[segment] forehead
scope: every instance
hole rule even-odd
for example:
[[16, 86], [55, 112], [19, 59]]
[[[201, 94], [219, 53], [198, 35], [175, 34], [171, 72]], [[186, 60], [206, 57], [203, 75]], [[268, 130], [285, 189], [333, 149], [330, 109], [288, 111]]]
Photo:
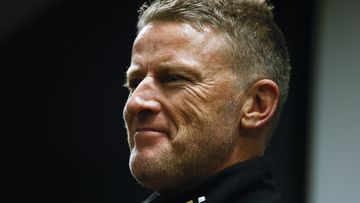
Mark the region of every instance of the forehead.
[[161, 21], [159, 22], [153, 22], [146, 25], [139, 33], [135, 40], [133, 48], [136, 50], [143, 48], [144, 45], [147, 45], [143, 42], [147, 43], [152, 42], [152, 44], [160, 44], [164, 45], [166, 43], [172, 43], [168, 45], [175, 45], [190, 43], [192, 42], [203, 43], [207, 36], [207, 38], [216, 36], [215, 32], [209, 27], [205, 27], [202, 31], [196, 29], [191, 25], [187, 23], [174, 22], [166, 21]]
[[198, 38], [197, 41], [201, 40], [201, 36], [204, 34], [201, 34], [195, 30], [191, 26], [187, 24], [183, 24], [167, 22], [154, 22], [146, 25], [139, 33], [134, 42], [133, 51], [141, 51], [146, 48], [158, 49], [155, 45], [163, 45], [176, 46], [184, 44], [189, 43], [190, 36]]
[[162, 58], [173, 58], [178, 56], [185, 57], [189, 59], [193, 58], [202, 59], [203, 61], [210, 60], [219, 62], [219, 61], [224, 59], [224, 50], [226, 47], [225, 39], [220, 33], [215, 31], [210, 26], [204, 26], [202, 30], [196, 29], [190, 24], [186, 23], [161, 21], [162, 22], [153, 22], [146, 25], [140, 32], [134, 42], [132, 56], [132, 62], [134, 62], [138, 59], [147, 57]]

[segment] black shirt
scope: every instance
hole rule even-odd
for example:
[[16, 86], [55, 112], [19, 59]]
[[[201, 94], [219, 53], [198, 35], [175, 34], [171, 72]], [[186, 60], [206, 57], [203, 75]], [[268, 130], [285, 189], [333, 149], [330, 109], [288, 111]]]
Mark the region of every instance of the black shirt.
[[142, 203], [276, 203], [281, 202], [281, 196], [277, 190], [272, 178], [271, 167], [272, 169], [272, 162], [268, 159], [259, 157], [242, 162], [229, 167], [218, 173], [210, 177], [201, 183], [189, 189], [173, 194], [165, 196], [158, 193], [154, 193], [146, 200]]

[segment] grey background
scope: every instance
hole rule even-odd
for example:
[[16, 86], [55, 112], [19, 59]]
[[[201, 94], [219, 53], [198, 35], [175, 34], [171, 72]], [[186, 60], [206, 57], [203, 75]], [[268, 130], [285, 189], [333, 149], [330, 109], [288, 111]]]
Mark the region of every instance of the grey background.
[[359, 79], [360, 73], [360, 1], [348, 0], [339, 1], [333, 0], [322, 0], [317, 2], [316, 9], [317, 20], [315, 30], [316, 39], [314, 43], [316, 44], [316, 50], [314, 56], [315, 69], [312, 76], [314, 85], [313, 96], [311, 107], [312, 111], [311, 126], [309, 168], [309, 172], [308, 203], [317, 203], [358, 202], [360, 189], [360, 130], [360, 106], [360, 83]]

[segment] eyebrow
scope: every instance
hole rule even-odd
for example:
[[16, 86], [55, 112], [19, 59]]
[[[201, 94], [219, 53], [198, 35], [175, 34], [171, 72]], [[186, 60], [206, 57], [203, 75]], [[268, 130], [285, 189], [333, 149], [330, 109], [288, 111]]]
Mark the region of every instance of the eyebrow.
[[[197, 71], [198, 67], [194, 64], [179, 62], [175, 62], [171, 61], [173, 62], [166, 62], [160, 63], [156, 65], [155, 74], [159, 75], [164, 74], [175, 73], [180, 73], [184, 74], [189, 77], [190, 77], [195, 80], [197, 80], [201, 79], [201, 75], [200, 71]], [[131, 65], [125, 73], [125, 82], [124, 86], [128, 88], [128, 85], [129, 79], [143, 76], [144, 72], [143, 74], [144, 69], [137, 65]]]
[[170, 63], [165, 62], [165, 63], [158, 65], [156, 71], [162, 73], [174, 73], [172, 72], [182, 73], [195, 78], [200, 78], [201, 75], [199, 71], [197, 71], [198, 67], [194, 64], [185, 63], [177, 62], [168, 62]]

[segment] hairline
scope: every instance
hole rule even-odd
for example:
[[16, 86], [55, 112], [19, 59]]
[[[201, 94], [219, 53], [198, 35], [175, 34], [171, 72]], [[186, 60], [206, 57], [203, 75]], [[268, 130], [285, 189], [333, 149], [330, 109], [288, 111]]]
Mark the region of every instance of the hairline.
[[146, 21], [139, 21], [137, 25], [137, 34], [139, 34], [143, 28], [150, 24], [159, 23], [164, 23], [168, 22], [181, 23], [187, 24], [191, 26], [199, 32], [203, 32], [205, 28], [210, 28], [214, 32], [224, 39], [224, 44], [221, 49], [225, 52], [219, 53], [228, 64], [231, 69], [232, 67], [233, 75], [237, 78], [236, 83], [236, 87], [241, 88], [238, 90], [244, 91], [252, 85], [257, 79], [252, 79], [246, 80], [246, 78], [241, 76], [241, 72], [240, 63], [237, 54], [236, 48], [240, 47], [234, 44], [236, 43], [231, 43], [237, 41], [231, 35], [219, 26], [214, 23], [194, 19], [190, 18], [168, 18], [162, 17], [164, 18], [151, 18]]

